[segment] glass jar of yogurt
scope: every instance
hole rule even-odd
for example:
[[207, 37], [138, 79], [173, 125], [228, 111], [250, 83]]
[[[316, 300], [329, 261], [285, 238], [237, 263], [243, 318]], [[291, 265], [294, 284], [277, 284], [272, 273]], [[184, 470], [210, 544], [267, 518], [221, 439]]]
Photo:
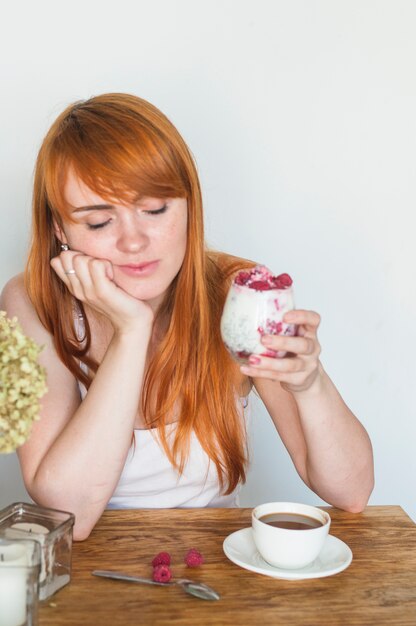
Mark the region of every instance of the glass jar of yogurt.
[[221, 320], [221, 333], [223, 341], [234, 359], [245, 364], [251, 354], [256, 354], [271, 357], [284, 357], [287, 352], [268, 349], [261, 343], [261, 337], [265, 334], [295, 336], [297, 326], [283, 322], [283, 317], [286, 312], [295, 308], [293, 295], [292, 280], [288, 274], [282, 274], [275, 276], [264, 266], [257, 266], [248, 271], [240, 271], [234, 279], [226, 299]]

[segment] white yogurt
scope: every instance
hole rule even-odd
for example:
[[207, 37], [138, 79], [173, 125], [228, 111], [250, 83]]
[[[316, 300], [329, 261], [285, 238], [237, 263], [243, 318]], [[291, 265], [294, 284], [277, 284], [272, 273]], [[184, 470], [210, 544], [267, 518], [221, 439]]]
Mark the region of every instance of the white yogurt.
[[251, 354], [256, 354], [274, 357], [280, 357], [286, 354], [282, 351], [276, 352], [265, 348], [260, 341], [263, 334], [287, 335], [294, 336], [296, 331], [295, 325], [285, 323], [281, 320], [287, 311], [294, 309], [293, 288], [289, 287], [284, 289], [274, 289], [258, 291], [247, 286], [233, 283], [227, 296], [221, 320], [221, 332], [222, 338], [228, 350], [237, 361], [245, 363]]

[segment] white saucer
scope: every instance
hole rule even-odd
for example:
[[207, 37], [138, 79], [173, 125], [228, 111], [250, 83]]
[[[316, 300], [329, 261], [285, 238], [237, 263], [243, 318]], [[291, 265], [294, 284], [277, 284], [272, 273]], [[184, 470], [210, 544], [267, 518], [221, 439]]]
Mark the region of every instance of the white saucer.
[[351, 549], [344, 542], [329, 534], [318, 557], [309, 565], [303, 568], [291, 570], [274, 567], [266, 562], [260, 555], [254, 543], [251, 526], [234, 532], [224, 540], [223, 549], [227, 557], [238, 566], [257, 573], [276, 578], [292, 580], [310, 579], [329, 576], [341, 572], [349, 566], [353, 557]]

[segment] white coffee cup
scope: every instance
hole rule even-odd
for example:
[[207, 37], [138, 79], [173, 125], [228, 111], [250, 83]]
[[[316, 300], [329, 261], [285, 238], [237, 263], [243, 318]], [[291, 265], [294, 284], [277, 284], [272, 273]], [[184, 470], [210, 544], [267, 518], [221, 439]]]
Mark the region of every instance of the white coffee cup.
[[[272, 566], [287, 569], [297, 569], [307, 566], [318, 556], [324, 544], [329, 531], [331, 519], [327, 512], [313, 506], [297, 503], [276, 502], [261, 504], [252, 510], [252, 528], [254, 542], [261, 556]], [[304, 529], [285, 528], [269, 525], [273, 514], [280, 514], [278, 524], [282, 523], [282, 514], [286, 514], [295, 520], [298, 526], [300, 522], [305, 522]], [[290, 523], [286, 526], [294, 525]]]

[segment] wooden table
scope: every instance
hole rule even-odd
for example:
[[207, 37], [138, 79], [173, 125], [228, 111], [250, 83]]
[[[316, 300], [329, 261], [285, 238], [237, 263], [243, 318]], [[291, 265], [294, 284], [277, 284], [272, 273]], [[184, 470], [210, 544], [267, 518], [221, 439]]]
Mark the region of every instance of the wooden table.
[[[242, 569], [228, 560], [223, 552], [222, 544], [227, 535], [250, 524], [251, 509], [185, 509], [106, 511], [87, 541], [73, 544], [72, 582], [40, 606], [39, 626], [127, 626], [134, 625], [229, 626], [285, 625], [314, 626], [361, 625], [416, 626], [416, 526], [399, 506], [370, 506], [360, 515], [329, 508], [332, 519], [331, 533], [351, 546], [354, 556], [352, 564], [340, 574], [324, 578], [296, 581], [274, 579]], [[203, 601], [187, 595], [177, 586], [166, 588], [132, 584], [93, 577], [90, 572], [94, 569], [109, 569], [149, 577], [152, 571], [151, 558], [162, 549], [172, 554], [172, 572], [175, 577], [188, 577], [203, 581], [212, 586], [222, 595], [219, 602]], [[185, 551], [194, 546], [204, 554], [206, 561], [200, 568], [191, 570], [183, 562]]]

